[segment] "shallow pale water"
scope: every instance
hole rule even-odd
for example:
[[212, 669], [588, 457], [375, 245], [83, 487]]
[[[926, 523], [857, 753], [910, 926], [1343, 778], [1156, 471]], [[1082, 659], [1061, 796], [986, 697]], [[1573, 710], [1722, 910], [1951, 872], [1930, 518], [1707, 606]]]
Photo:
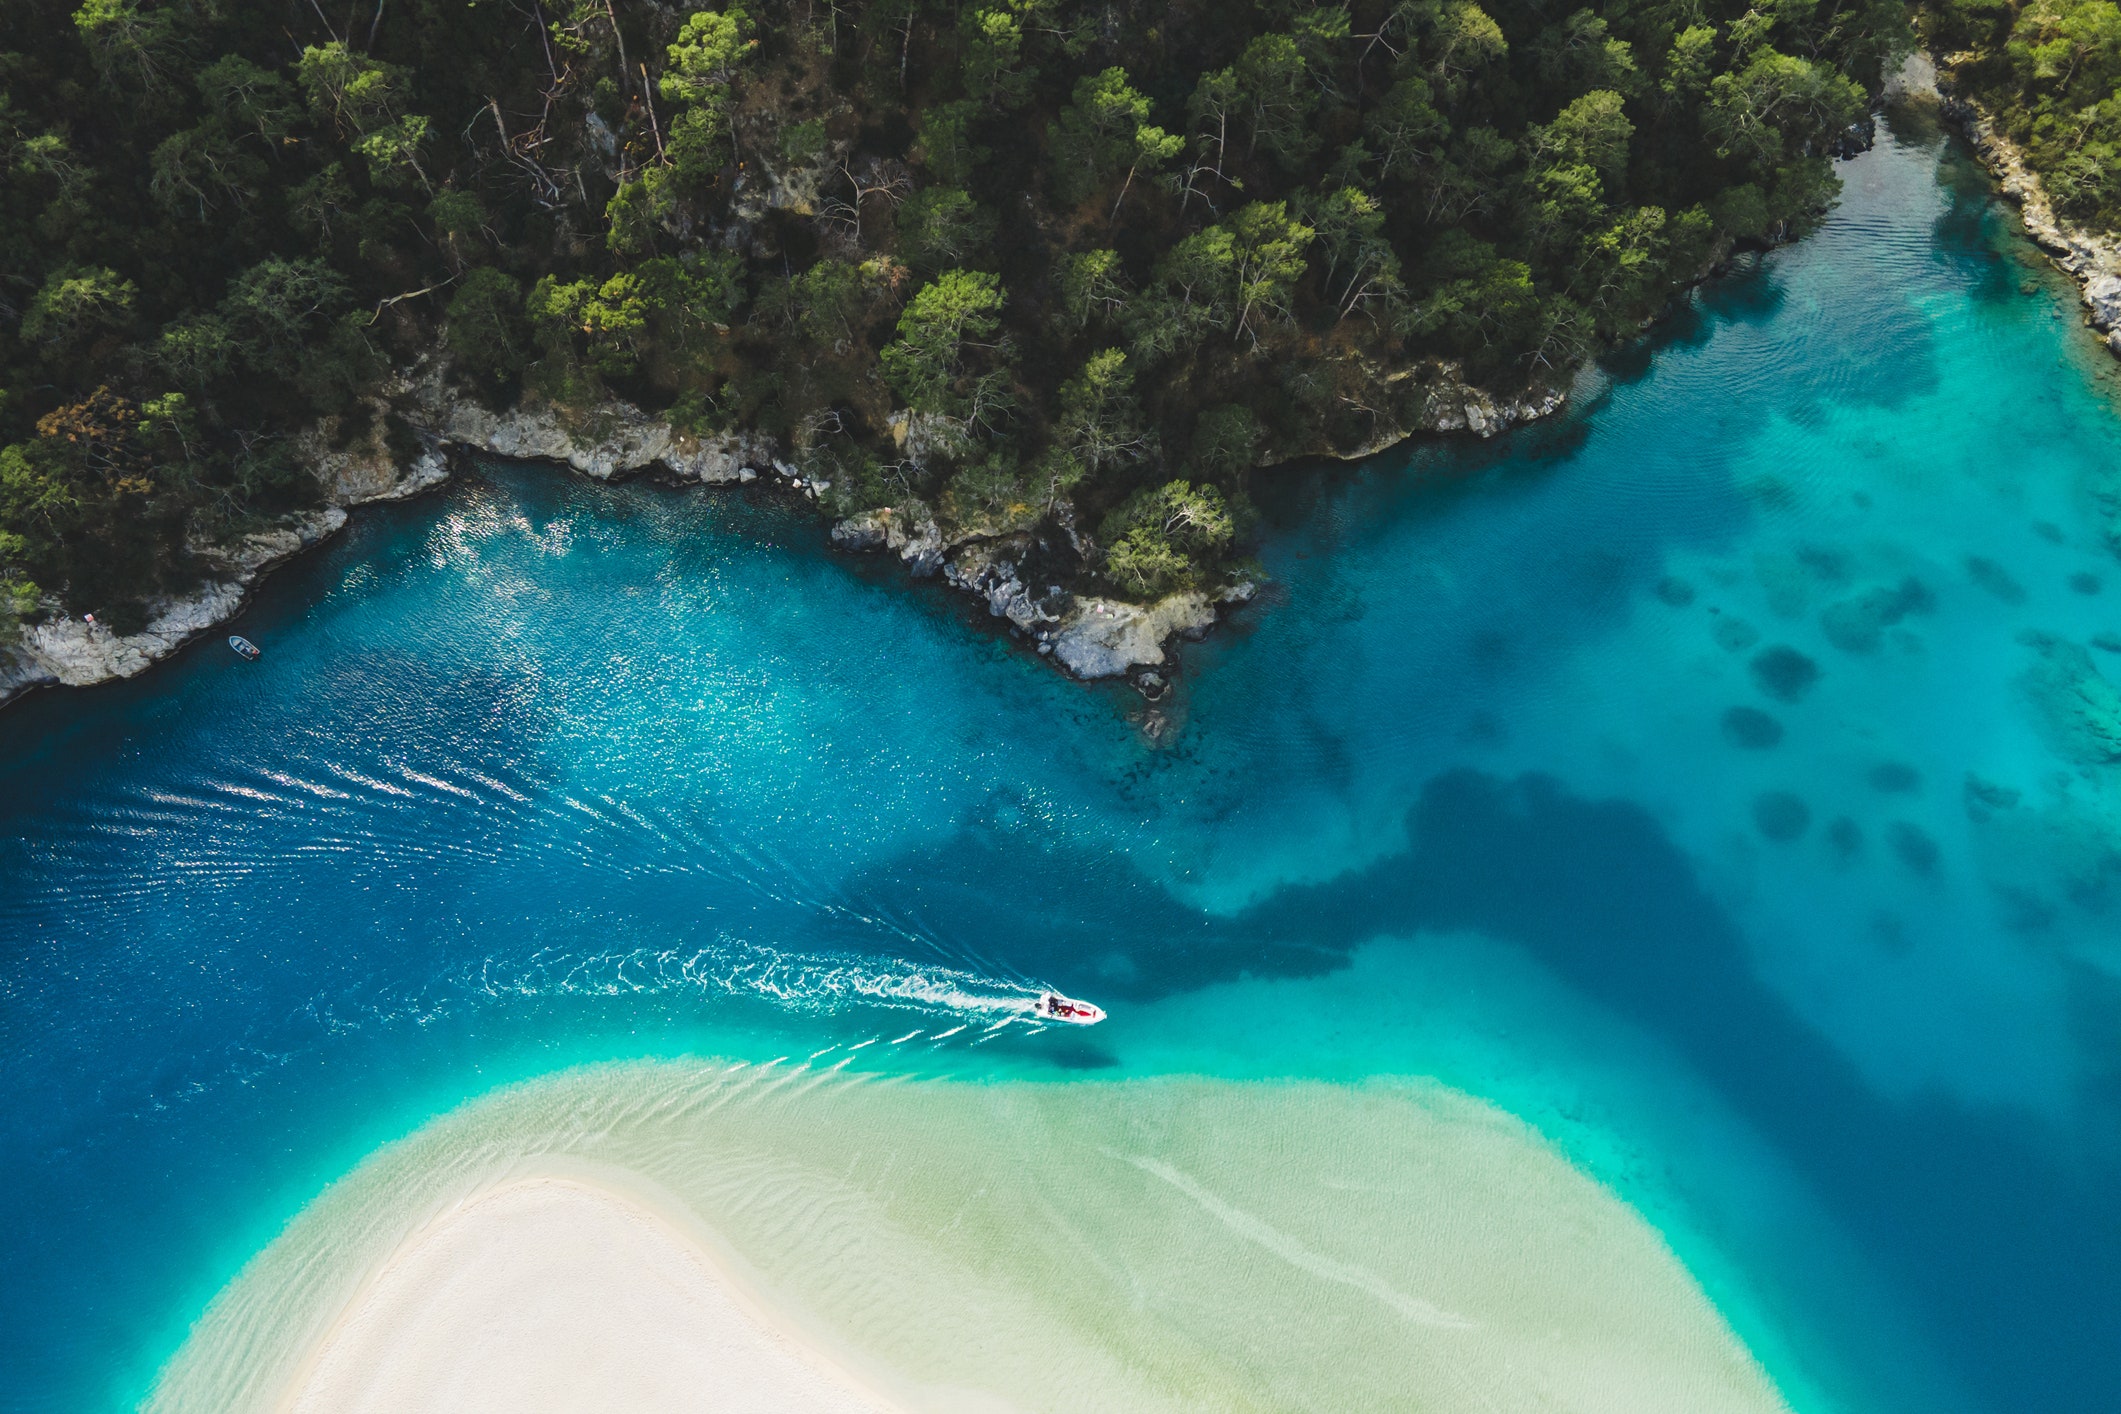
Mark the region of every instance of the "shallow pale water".
[[[1615, 362], [1564, 421], [1490, 448], [1436, 447], [1268, 489], [1270, 600], [1190, 654], [1189, 686], [1153, 745], [1131, 693], [1069, 686], [932, 592], [827, 552], [807, 516], [744, 500], [492, 467], [426, 502], [364, 514], [341, 541], [276, 578], [236, 628], [267, 648], [256, 666], [207, 641], [138, 682], [26, 702], [0, 715], [0, 1034], [14, 1087], [0, 1130], [13, 1199], [0, 1306], [6, 1408], [71, 1411], [132, 1405], [217, 1290], [327, 1183], [374, 1149], [470, 1096], [581, 1062], [694, 1053], [764, 1061], [866, 1042], [850, 1071], [1014, 1084], [1174, 1075], [1355, 1084], [1373, 1076], [1429, 1076], [1516, 1114], [1651, 1220], [1798, 1409], [2025, 1411], [2101, 1408], [2121, 1371], [2121, 987], [2121, 558], [2121, 443], [2108, 362], [1962, 161], [1913, 120], [1846, 168], [1843, 205], [1820, 234], [1713, 288], [1649, 350]], [[1107, 1004], [1114, 1020], [1089, 1034], [1032, 1033], [1012, 1009], [1047, 982]]]
[[[308, 1209], [223, 1295], [158, 1384], [150, 1414], [220, 1414], [285, 1407], [270, 1396], [303, 1380], [302, 1356], [322, 1344], [342, 1369], [351, 1357], [332, 1343], [338, 1313], [371, 1300], [361, 1277], [401, 1263], [478, 1200], [558, 1179], [639, 1203], [825, 1357], [905, 1410], [1214, 1411], [1543, 1408], [1634, 1414], [1782, 1414], [1788, 1406], [1648, 1225], [1508, 1116], [1428, 1082], [1382, 1080], [1356, 1085], [1175, 1076], [1057, 1082], [909, 1078], [904, 1056], [870, 1070], [850, 1046], [760, 1063], [700, 1060], [585, 1067], [486, 1096], [377, 1154]], [[459, 1330], [483, 1329], [474, 1311], [433, 1302]]]

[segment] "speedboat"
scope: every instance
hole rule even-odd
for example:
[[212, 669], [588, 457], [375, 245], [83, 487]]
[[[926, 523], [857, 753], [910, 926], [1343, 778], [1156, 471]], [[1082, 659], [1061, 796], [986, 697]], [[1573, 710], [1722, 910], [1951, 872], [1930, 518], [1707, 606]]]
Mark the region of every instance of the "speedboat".
[[1093, 1025], [1105, 1019], [1106, 1013], [1094, 1004], [1065, 997], [1056, 992], [1048, 991], [1041, 994], [1033, 1004], [1032, 1013], [1041, 1019], [1077, 1025]]
[[227, 641], [232, 650], [245, 659], [254, 661], [260, 658], [261, 652], [253, 643], [239, 635], [230, 635]]

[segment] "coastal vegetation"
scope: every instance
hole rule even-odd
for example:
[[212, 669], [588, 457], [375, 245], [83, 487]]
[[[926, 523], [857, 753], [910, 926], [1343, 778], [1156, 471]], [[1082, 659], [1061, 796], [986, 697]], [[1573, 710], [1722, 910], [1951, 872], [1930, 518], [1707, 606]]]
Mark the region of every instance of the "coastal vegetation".
[[1955, 88], [1983, 105], [2037, 174], [2058, 216], [2076, 225], [2107, 233], [2121, 227], [2121, 9], [2111, 0], [1933, 0], [1920, 14], [1926, 36], [1951, 74]]
[[1896, 0], [1598, 0], [1573, 8], [1512, 1], [811, 0], [708, 8], [601, 0], [14, 0], [0, 26], [0, 620], [90, 608], [121, 629], [196, 580], [201, 551], [317, 498], [299, 434], [381, 435], [409, 455], [417, 432], [379, 393], [391, 373], [441, 348], [463, 397], [581, 409], [623, 397], [693, 435], [752, 430], [776, 439], [840, 516], [891, 505], [967, 533], [1063, 528], [1083, 579], [1131, 598], [1217, 584], [1243, 552], [1247, 474], [1274, 459], [1374, 446], [1420, 424], [1425, 389], [1459, 378], [1503, 393], [1561, 379], [1592, 350], [1635, 333], [1736, 243], [1787, 237], [1825, 209], [1836, 187], [1830, 166], [1907, 34]]

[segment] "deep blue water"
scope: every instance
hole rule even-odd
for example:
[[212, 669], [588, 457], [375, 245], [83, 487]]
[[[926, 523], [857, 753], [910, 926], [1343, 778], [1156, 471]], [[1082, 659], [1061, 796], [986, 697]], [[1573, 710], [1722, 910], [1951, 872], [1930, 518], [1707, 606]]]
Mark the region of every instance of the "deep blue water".
[[[213, 1292], [324, 1183], [427, 1116], [505, 1081], [591, 1058], [763, 1047], [1052, 983], [1107, 1003], [1115, 1020], [1084, 1038], [970, 1030], [932, 1063], [971, 1072], [1431, 1073], [1526, 1116], [1657, 1221], [1801, 1409], [2010, 1411], [2109, 1409], [2121, 1362], [2121, 672], [2121, 434], [2108, 362], [1964, 161], [1915, 122], [1847, 166], [1843, 205], [1818, 235], [1706, 290], [1674, 325], [1591, 380], [1571, 417], [1492, 446], [1436, 445], [1262, 487], [1272, 592], [1189, 658], [1187, 686], [1154, 741], [1131, 692], [1067, 684], [935, 591], [830, 553], [808, 514], [753, 500], [490, 466], [419, 504], [364, 512], [336, 544], [274, 578], [236, 627], [268, 650], [248, 666], [210, 639], [134, 683], [31, 699], [0, 714], [0, 1039], [13, 1085], [0, 1136], [10, 1199], [0, 1303], [0, 1406], [33, 1411], [128, 1407]], [[1130, 1004], [1347, 970], [1415, 1028], [1320, 1014], [1261, 1044], [1127, 1029]]]

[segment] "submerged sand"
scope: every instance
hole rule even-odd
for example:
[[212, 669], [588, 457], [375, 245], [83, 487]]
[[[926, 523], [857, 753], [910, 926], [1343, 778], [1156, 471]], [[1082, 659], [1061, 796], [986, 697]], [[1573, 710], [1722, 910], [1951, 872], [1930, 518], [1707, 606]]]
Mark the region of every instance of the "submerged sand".
[[1722, 1414], [1787, 1408], [1773, 1385], [1650, 1224], [1507, 1114], [1432, 1083], [1240, 1082], [1186, 1078], [1056, 1083], [865, 1077], [784, 1064], [639, 1063], [574, 1071], [478, 1100], [382, 1151], [319, 1198], [216, 1299], [147, 1402], [152, 1411], [421, 1411], [433, 1409], [1434, 1410]]

